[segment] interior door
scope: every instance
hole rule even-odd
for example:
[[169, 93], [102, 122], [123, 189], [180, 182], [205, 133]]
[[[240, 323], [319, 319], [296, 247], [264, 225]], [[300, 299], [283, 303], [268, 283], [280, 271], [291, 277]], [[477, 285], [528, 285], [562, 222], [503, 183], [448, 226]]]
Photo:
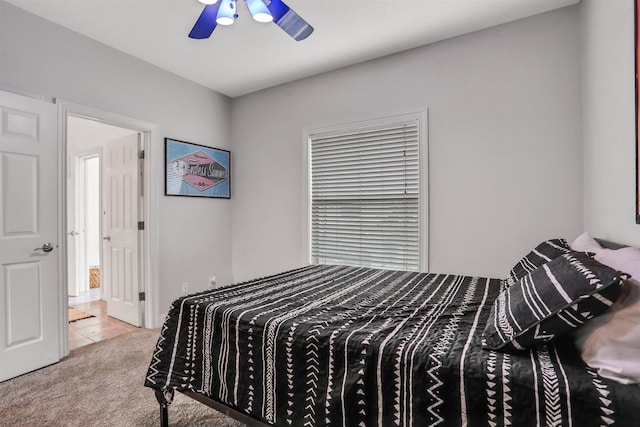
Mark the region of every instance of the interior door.
[[83, 217], [80, 211], [82, 204], [77, 201], [82, 201], [83, 194], [82, 159], [77, 156], [74, 156], [68, 159], [67, 190], [67, 268], [68, 291], [69, 296], [79, 296], [85, 289], [83, 282], [84, 276], [82, 268], [83, 264], [82, 259], [84, 256], [84, 224], [82, 224]]
[[58, 216], [58, 205], [57, 110], [54, 104], [0, 90], [0, 270], [0, 363], [0, 382], [59, 361], [59, 327], [60, 321], [59, 304], [60, 300], [58, 279], [59, 253], [57, 238]]
[[139, 207], [140, 199], [138, 165], [139, 135], [135, 134], [107, 142], [105, 147], [103, 201], [104, 220], [103, 241], [103, 257], [105, 288], [108, 315], [136, 326], [142, 326], [139, 296], [139, 240], [141, 231], [138, 230]]

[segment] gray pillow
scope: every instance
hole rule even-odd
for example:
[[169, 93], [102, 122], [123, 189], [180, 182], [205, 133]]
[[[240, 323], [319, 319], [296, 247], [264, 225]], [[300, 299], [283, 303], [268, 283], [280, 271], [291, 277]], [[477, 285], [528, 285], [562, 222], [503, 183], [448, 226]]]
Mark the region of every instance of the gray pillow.
[[520, 279], [516, 285], [503, 290], [494, 302], [483, 335], [483, 347], [491, 349], [515, 349], [520, 350], [547, 342], [560, 335], [581, 325], [586, 321], [603, 312], [613, 304], [620, 293], [622, 284], [629, 276], [597, 262], [586, 253], [570, 252], [542, 265]]
[[558, 238], [544, 241], [538, 245], [515, 265], [511, 270], [508, 276], [504, 282], [504, 287], [510, 287], [520, 279], [540, 266], [572, 250], [565, 239]]

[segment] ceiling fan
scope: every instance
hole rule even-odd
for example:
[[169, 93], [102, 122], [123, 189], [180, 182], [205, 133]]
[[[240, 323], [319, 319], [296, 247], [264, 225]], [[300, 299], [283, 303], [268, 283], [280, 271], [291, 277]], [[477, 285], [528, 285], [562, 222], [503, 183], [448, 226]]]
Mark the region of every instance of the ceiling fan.
[[[315, 30], [309, 24], [281, 0], [245, 0], [249, 10], [255, 20], [261, 22], [273, 22], [281, 28], [295, 40], [300, 41], [308, 37]], [[237, 11], [237, 0], [198, 0], [206, 6], [189, 34], [190, 39], [205, 39], [210, 37], [217, 25], [232, 25], [238, 16]]]

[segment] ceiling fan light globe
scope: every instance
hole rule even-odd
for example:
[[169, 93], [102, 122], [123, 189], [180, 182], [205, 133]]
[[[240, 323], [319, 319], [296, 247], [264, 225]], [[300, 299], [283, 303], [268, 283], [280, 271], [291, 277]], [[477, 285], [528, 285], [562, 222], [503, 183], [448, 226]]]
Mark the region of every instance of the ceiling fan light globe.
[[232, 18], [226, 17], [219, 17], [215, 20], [218, 25], [229, 26], [227, 25], [231, 25], [236, 21]]
[[218, 10], [216, 21], [218, 25], [230, 25], [235, 22], [236, 12], [236, 7], [235, 0], [222, 0]]
[[265, 23], [272, 22], [273, 20], [273, 16], [270, 14], [260, 13], [256, 13], [253, 17], [255, 21]]
[[219, 0], [197, 0], [201, 3], [205, 5], [212, 5], [216, 4]]
[[254, 19], [259, 22], [273, 22], [273, 17], [271, 13], [263, 1], [264, 0], [246, 0], [247, 6]]

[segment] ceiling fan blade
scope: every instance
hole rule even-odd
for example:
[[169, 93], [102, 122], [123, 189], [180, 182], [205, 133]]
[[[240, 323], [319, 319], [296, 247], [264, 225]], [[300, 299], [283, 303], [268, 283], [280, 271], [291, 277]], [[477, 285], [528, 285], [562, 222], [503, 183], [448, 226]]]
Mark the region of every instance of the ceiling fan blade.
[[194, 39], [204, 39], [209, 38], [217, 25], [216, 20], [218, 10], [220, 6], [220, 2], [213, 5], [206, 5], [188, 36]]
[[288, 6], [281, 0], [272, 0], [267, 6], [273, 17], [275, 23], [293, 38], [297, 41], [305, 40], [315, 29], [310, 25]]

